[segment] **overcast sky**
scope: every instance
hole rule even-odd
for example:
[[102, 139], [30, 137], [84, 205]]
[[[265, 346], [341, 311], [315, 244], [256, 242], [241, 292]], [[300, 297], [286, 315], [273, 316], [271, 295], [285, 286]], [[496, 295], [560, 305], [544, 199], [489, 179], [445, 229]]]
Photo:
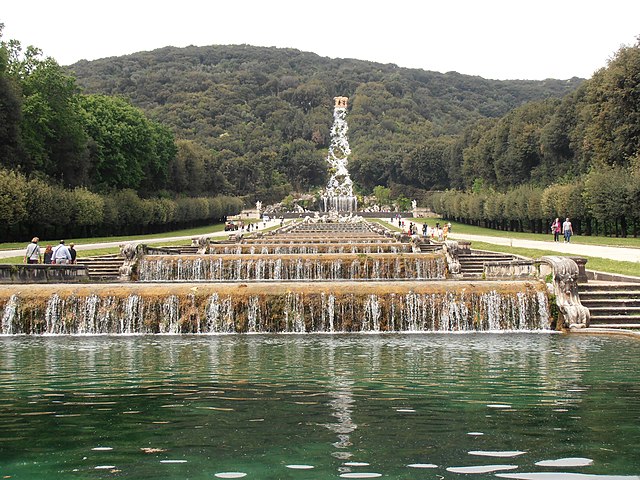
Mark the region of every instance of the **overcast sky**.
[[231, 44], [290, 47], [334, 58], [354, 58], [442, 72], [453, 71], [495, 79], [588, 78], [622, 46], [635, 44], [640, 31], [640, 0], [441, 0], [323, 0], [182, 0], [178, 2], [137, 0], [111, 0], [105, 3], [86, 0], [31, 0], [27, 2], [5, 1], [0, 8], [0, 22], [5, 24], [3, 40], [16, 39], [24, 45], [35, 45], [64, 66], [78, 61], [121, 55], [168, 46]]

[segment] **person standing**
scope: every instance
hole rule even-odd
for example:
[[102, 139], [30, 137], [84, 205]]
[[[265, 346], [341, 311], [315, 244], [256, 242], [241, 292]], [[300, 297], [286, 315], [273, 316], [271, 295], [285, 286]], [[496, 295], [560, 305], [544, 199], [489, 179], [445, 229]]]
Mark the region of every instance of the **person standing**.
[[46, 264], [51, 264], [52, 260], [53, 250], [51, 245], [47, 245], [44, 252], [43, 259], [43, 263]]
[[568, 217], [567, 217], [564, 222], [562, 226], [562, 232], [564, 236], [565, 243], [570, 243], [571, 236], [573, 235], [572, 225]]
[[557, 217], [551, 225], [551, 231], [554, 236], [554, 241], [557, 242], [559, 241], [559, 236], [562, 230], [562, 227], [558, 217]]
[[70, 243], [69, 250], [71, 257], [70, 263], [72, 264], [76, 264], [77, 252], [74, 247], [75, 245], [74, 243]]
[[41, 254], [39, 244], [38, 246], [39, 238], [37, 237], [33, 237], [32, 241], [26, 248], [25, 257], [24, 255], [23, 263], [32, 264], [36, 264], [40, 263], [41, 259]]
[[71, 255], [68, 248], [66, 246], [64, 240], [61, 240], [59, 245], [54, 249], [52, 257], [52, 263], [57, 264], [68, 264], [71, 260]]

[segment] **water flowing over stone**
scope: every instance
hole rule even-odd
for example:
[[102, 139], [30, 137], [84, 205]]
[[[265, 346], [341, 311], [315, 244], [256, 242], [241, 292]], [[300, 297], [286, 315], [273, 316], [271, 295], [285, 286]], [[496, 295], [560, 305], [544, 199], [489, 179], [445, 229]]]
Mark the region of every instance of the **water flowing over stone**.
[[327, 158], [330, 168], [330, 177], [322, 198], [323, 212], [355, 212], [357, 208], [357, 200], [353, 193], [353, 185], [347, 168], [348, 158], [351, 152], [347, 138], [348, 127], [346, 119], [348, 97], [335, 97], [334, 120], [331, 132], [331, 141]]
[[505, 330], [539, 330], [548, 328], [548, 303], [541, 284], [534, 282], [484, 282], [480, 285], [462, 282], [407, 282], [388, 284], [348, 282], [259, 284], [160, 284], [119, 286], [109, 285], [78, 286], [53, 290], [45, 287], [25, 288], [16, 296], [5, 297], [0, 286], [0, 308], [2, 312], [2, 334], [62, 334], [201, 333], [283, 332], [294, 333], [325, 331], [338, 332], [430, 331], [447, 332]]
[[[550, 328], [549, 307], [545, 284], [534, 279], [502, 281], [451, 279], [449, 258], [437, 244], [423, 250], [417, 239], [399, 235], [357, 217], [349, 217], [351, 221], [302, 219], [271, 233], [237, 238], [223, 243], [202, 242], [208, 247], [197, 254], [184, 254], [178, 249], [131, 246], [128, 278], [121, 283], [22, 285], [0, 285], [0, 334], [92, 335], [97, 334], [190, 334], [344, 332], [443, 332], [525, 330], [544, 330]], [[342, 253], [328, 253], [332, 247]], [[362, 253], [364, 247], [373, 253]]]
[[372, 280], [395, 279], [444, 279], [446, 274], [446, 264], [443, 254], [417, 254], [400, 256], [392, 254], [355, 255], [351, 254], [343, 255], [336, 254], [304, 255], [218, 255], [205, 258], [197, 256], [150, 256], [143, 259], [138, 265], [138, 279], [144, 282], [173, 281], [227, 281], [272, 280], [276, 281], [291, 280], [309, 281], [314, 280], [346, 280], [367, 279]]

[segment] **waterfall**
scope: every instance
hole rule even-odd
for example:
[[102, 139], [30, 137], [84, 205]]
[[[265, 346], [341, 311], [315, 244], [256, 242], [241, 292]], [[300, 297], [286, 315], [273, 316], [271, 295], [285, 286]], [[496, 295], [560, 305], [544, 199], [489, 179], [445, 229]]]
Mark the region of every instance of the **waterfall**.
[[17, 318], [18, 306], [18, 296], [14, 293], [9, 299], [3, 311], [1, 324], [1, 329], [0, 333], [10, 335], [14, 333], [13, 324], [20, 320]]
[[346, 121], [347, 97], [335, 97], [334, 120], [331, 132], [331, 140], [327, 160], [329, 164], [331, 174], [322, 199], [322, 208], [324, 212], [357, 212], [357, 200], [353, 193], [353, 185], [347, 168], [348, 158], [351, 152], [347, 138], [348, 126]]
[[[103, 294], [97, 286], [78, 287], [67, 293], [52, 291], [48, 297], [14, 294], [2, 304], [2, 334], [87, 334], [178, 333], [309, 332], [462, 331], [529, 330], [547, 329], [549, 324], [549, 308], [543, 284], [523, 282], [514, 289], [514, 283], [485, 282], [491, 285], [466, 284], [456, 287], [434, 283], [406, 282], [358, 285], [353, 281], [338, 287], [327, 284], [244, 284], [240, 289], [236, 283], [217, 287], [213, 284], [201, 284], [194, 290], [188, 284], [181, 288], [176, 283], [169, 292], [162, 294], [153, 288], [122, 289], [122, 295], [113, 292], [117, 287], [106, 288]], [[21, 323], [18, 319], [44, 318], [43, 322], [32, 321]]]
[[446, 262], [443, 254], [414, 254], [403, 256], [388, 254], [327, 254], [325, 255], [297, 256], [287, 255], [254, 256], [244, 255], [215, 257], [204, 260], [198, 257], [156, 256], [149, 256], [139, 262], [138, 271], [139, 281], [146, 282], [238, 281], [258, 281], [262, 280], [281, 281], [291, 280], [300, 281], [373, 279], [380, 280], [412, 279], [416, 280], [435, 279], [444, 279], [446, 275]]

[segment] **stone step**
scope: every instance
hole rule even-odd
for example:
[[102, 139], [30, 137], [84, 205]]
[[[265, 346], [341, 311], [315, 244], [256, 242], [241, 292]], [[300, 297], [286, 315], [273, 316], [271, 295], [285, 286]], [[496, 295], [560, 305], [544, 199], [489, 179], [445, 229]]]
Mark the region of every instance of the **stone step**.
[[588, 307], [590, 312], [591, 316], [602, 314], [617, 315], [627, 315], [636, 316], [640, 317], [640, 306], [631, 306], [608, 305], [604, 306], [600, 306]]
[[580, 294], [580, 299], [582, 304], [591, 310], [592, 309], [612, 307], [635, 307], [640, 308], [640, 297], [632, 298], [608, 298], [604, 297], [600, 298], [595, 298], [585, 297]]
[[615, 291], [629, 291], [640, 292], [640, 283], [623, 282], [615, 283], [580, 283], [578, 287], [580, 292], [595, 292], [608, 291], [606, 292]]
[[596, 314], [592, 314], [590, 320], [590, 324], [615, 323], [619, 324], [636, 323], [640, 323], [640, 316], [636, 315], [631, 315], [609, 314], [606, 312]]
[[640, 298], [640, 290], [601, 290], [583, 291], [579, 286], [579, 294], [581, 299], [597, 299], [604, 298], [602, 299], [615, 298]]
[[626, 324], [614, 323], [603, 323], [601, 324], [599, 323], [595, 325], [592, 324], [590, 327], [597, 328], [601, 328], [622, 329], [640, 329], [640, 323], [630, 323]]

